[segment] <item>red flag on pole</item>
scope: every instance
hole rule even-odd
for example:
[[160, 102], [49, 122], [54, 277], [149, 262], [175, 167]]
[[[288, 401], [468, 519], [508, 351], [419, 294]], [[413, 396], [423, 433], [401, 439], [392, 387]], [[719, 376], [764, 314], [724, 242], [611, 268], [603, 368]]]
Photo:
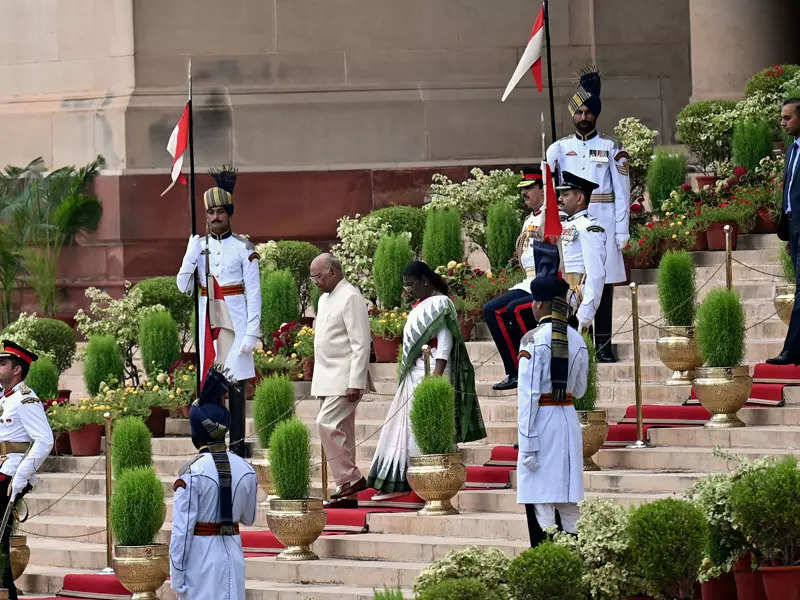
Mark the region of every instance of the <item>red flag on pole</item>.
[[533, 26], [530, 38], [517, 66], [512, 76], [507, 85], [503, 95], [500, 101], [505, 101], [508, 96], [522, 78], [526, 71], [530, 70], [536, 82], [538, 91], [543, 92], [542, 71], [542, 49], [545, 35], [544, 24], [544, 4], [539, 12], [536, 20]]
[[544, 178], [545, 201], [544, 205], [545, 211], [544, 222], [543, 239], [556, 245], [562, 232], [562, 227], [560, 219], [553, 177], [548, 163], [544, 160], [541, 167]]
[[206, 306], [204, 340], [202, 358], [202, 371], [201, 375], [202, 383], [204, 383], [209, 370], [216, 358], [216, 350], [214, 344], [219, 335], [219, 328], [211, 328], [210, 314], [213, 309], [213, 303], [215, 299], [223, 298], [222, 290], [219, 285], [215, 276], [210, 277], [208, 293]]
[[178, 181], [183, 184], [188, 183], [181, 171], [183, 160], [183, 156], [188, 146], [189, 134], [189, 104], [187, 103], [179, 120], [172, 132], [167, 145], [167, 150], [173, 158], [171, 170], [171, 183], [160, 196], [164, 196], [174, 185]]

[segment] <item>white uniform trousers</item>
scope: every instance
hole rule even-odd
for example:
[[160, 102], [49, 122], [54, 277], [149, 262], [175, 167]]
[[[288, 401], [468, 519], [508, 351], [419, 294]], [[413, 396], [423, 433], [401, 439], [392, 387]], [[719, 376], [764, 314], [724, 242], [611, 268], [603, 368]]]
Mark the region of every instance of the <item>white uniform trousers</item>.
[[332, 477], [338, 486], [361, 479], [362, 475], [356, 464], [355, 441], [355, 413], [358, 402], [352, 402], [342, 395], [324, 397], [316, 420], [320, 439]]
[[543, 531], [555, 525], [555, 509], [559, 511], [562, 526], [565, 531], [572, 534], [577, 534], [577, 522], [580, 516], [577, 503], [534, 503], [537, 520]]

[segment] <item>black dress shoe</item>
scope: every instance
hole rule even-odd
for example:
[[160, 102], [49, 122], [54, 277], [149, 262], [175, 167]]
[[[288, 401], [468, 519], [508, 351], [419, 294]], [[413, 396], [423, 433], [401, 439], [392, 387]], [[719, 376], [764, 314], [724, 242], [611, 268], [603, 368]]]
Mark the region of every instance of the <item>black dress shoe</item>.
[[335, 500], [348, 497], [357, 494], [357, 493], [366, 489], [366, 479], [363, 477], [354, 482], [349, 482], [340, 486], [335, 493], [331, 495], [331, 499]]
[[509, 375], [503, 380], [493, 385], [491, 389], [500, 391], [505, 390], [516, 389], [518, 384], [517, 377]]
[[800, 364], [800, 359], [792, 356], [786, 351], [782, 351], [779, 355], [773, 358], [767, 359], [765, 362], [772, 365], [779, 365]]
[[614, 353], [610, 343], [606, 343], [597, 349], [596, 354], [596, 358], [598, 363], [613, 363], [617, 362], [617, 358]]
[[353, 497], [344, 497], [323, 502], [323, 507], [327, 509], [328, 508], [337, 508], [354, 509], [358, 508], [358, 500]]

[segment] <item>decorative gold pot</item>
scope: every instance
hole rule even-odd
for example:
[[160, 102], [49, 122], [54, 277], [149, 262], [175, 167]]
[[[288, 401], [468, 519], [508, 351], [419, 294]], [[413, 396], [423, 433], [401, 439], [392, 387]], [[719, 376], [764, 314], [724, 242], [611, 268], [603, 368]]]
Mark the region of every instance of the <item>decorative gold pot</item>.
[[699, 400], [703, 407], [712, 413], [712, 419], [704, 425], [710, 428], [725, 428], [742, 427], [746, 424], [740, 420], [736, 414], [748, 399], [752, 388], [752, 379], [749, 374], [749, 366], [737, 366], [735, 367], [699, 367], [695, 372], [694, 386]]
[[704, 361], [698, 349], [694, 327], [678, 326], [664, 326], [659, 328], [659, 335], [656, 344], [659, 357], [666, 367], [674, 371], [673, 376], [664, 383], [667, 385], [691, 385], [694, 374], [694, 370], [702, 365]]
[[452, 506], [451, 500], [463, 486], [466, 480], [466, 468], [463, 463], [463, 456], [461, 452], [451, 453], [410, 456], [410, 465], [407, 471], [407, 479], [411, 487], [416, 494], [426, 501], [425, 506], [416, 514], [430, 516], [436, 516], [458, 514], [458, 510]]
[[774, 305], [780, 319], [787, 325], [789, 324], [792, 310], [794, 305], [796, 290], [796, 284], [775, 285], [775, 292]]
[[269, 509], [267, 513], [267, 522], [270, 530], [287, 548], [277, 556], [276, 560], [296, 561], [305, 560], [317, 560], [320, 558], [308, 547], [321, 535], [327, 520], [327, 516], [323, 508], [322, 498], [310, 498], [299, 500], [285, 500], [278, 498], [270, 498], [269, 503]]
[[169, 575], [169, 547], [165, 544], [152, 544], [139, 546], [128, 546], [118, 545], [114, 547], [113, 569], [123, 586], [132, 592], [131, 600], [156, 600], [157, 596], [155, 592], [160, 588]]
[[12, 535], [10, 538], [10, 560], [12, 572], [12, 576], [14, 580], [18, 579], [23, 573], [28, 564], [30, 557], [30, 549], [27, 543], [27, 539], [25, 535]]
[[274, 486], [272, 479], [269, 459], [267, 450], [260, 449], [253, 452], [253, 456], [250, 463], [256, 472], [259, 486], [268, 497], [275, 495]]
[[589, 411], [577, 411], [583, 439], [583, 459], [584, 463], [583, 468], [584, 471], [598, 471], [602, 469], [592, 460], [592, 456], [598, 451], [606, 440], [608, 434], [609, 428], [607, 421], [607, 414], [605, 410], [593, 410]]

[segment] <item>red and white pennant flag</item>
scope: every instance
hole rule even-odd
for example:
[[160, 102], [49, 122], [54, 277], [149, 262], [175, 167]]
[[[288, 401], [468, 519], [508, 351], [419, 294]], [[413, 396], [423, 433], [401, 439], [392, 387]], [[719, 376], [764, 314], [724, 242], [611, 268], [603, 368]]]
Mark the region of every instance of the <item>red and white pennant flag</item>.
[[161, 196], [164, 196], [174, 185], [178, 181], [183, 184], [187, 183], [186, 178], [181, 172], [183, 161], [183, 156], [188, 146], [189, 130], [189, 104], [187, 103], [179, 120], [172, 132], [166, 148], [169, 153], [173, 158], [171, 173], [172, 183], [162, 192]]
[[539, 93], [543, 91], [542, 72], [542, 49], [545, 35], [544, 26], [544, 5], [542, 5], [532, 30], [528, 43], [512, 76], [507, 85], [503, 95], [501, 101], [505, 101], [508, 96], [522, 78], [526, 72], [530, 69], [536, 82]]

